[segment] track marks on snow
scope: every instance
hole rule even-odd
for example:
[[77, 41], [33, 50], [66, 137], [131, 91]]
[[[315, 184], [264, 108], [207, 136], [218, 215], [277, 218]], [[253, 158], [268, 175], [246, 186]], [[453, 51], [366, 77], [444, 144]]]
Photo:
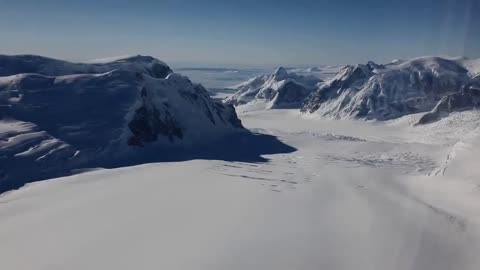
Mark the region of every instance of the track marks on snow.
[[298, 136], [303, 137], [308, 137], [322, 139], [328, 141], [340, 141], [361, 142], [367, 142], [367, 140], [362, 138], [351, 136], [344, 135], [333, 133], [322, 133], [310, 131], [303, 131], [299, 132], [295, 132], [290, 134], [291, 136], [298, 137]]
[[390, 168], [399, 169], [408, 174], [427, 174], [436, 168], [435, 162], [428, 157], [412, 152], [390, 152], [368, 153], [356, 152], [347, 156], [331, 154], [324, 156], [320, 156], [317, 158], [326, 160], [327, 163], [340, 165], [345, 167], [352, 168], [370, 167], [371, 168]]
[[307, 175], [305, 172], [301, 157], [283, 155], [279, 155], [274, 159], [266, 163], [255, 163], [229, 162], [221, 163], [211, 167], [209, 170], [214, 173], [224, 175], [230, 177], [239, 178], [258, 182], [260, 185], [269, 187], [271, 191], [278, 192], [295, 189], [300, 184], [311, 182], [312, 175]]

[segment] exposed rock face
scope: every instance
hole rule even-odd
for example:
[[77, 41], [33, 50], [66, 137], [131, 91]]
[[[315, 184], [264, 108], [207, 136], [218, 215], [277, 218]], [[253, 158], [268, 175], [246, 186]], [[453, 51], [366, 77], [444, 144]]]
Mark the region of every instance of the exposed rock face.
[[357, 93], [359, 90], [373, 74], [367, 65], [357, 65], [355, 66], [346, 66], [336, 75], [330, 80], [320, 85], [318, 89], [311, 94], [305, 101], [302, 112], [310, 112], [312, 113], [318, 110], [321, 106], [329, 101], [337, 101], [341, 103], [348, 103], [355, 93]]
[[451, 112], [467, 110], [476, 109], [480, 108], [480, 76], [478, 76], [470, 82], [459, 91], [455, 93], [445, 96], [441, 99], [432, 111], [427, 113], [419, 120], [417, 124], [426, 124], [440, 120], [443, 116], [448, 116]]
[[146, 143], [157, 141], [159, 136], [166, 136], [173, 143], [174, 138], [181, 139], [184, 137], [181, 129], [168, 110], [165, 110], [161, 113], [154, 105], [144, 100], [142, 107], [136, 109], [133, 119], [127, 124], [133, 134], [129, 139], [128, 144], [142, 146]]
[[226, 103], [237, 105], [241, 105], [253, 102], [259, 102], [268, 103], [265, 107], [269, 109], [278, 108], [300, 108], [304, 100], [321, 80], [314, 76], [303, 76], [292, 73], [288, 73], [286, 69], [280, 66], [273, 74], [256, 77], [236, 87], [237, 91], [236, 93], [225, 100]]
[[[193, 84], [188, 78], [174, 73], [162, 62], [150, 57], [135, 57], [107, 62], [79, 65], [52, 59], [30, 56], [20, 56], [17, 62], [14, 57], [0, 57], [0, 71], [7, 75], [15, 71], [28, 71], [37, 73], [25, 73], [0, 77], [0, 191], [19, 186], [29, 181], [64, 175], [73, 169], [89, 166], [115, 165], [116, 162], [127, 160], [133, 156], [141, 161], [143, 153], [162, 155], [162, 149], [179, 147], [184, 149], [194, 145], [207, 143], [220, 138], [227, 134], [244, 130], [232, 106], [223, 104], [210, 98], [207, 91], [201, 85]], [[102, 73], [89, 73], [99, 69], [103, 71], [108, 67], [113, 69]], [[26, 67], [16, 63], [22, 63], [28, 59]], [[73, 71], [82, 73], [64, 75]], [[1, 62], [1, 59], [8, 59], [7, 64]], [[43, 71], [49, 75], [37, 74]], [[61, 75], [56, 75], [57, 70]]]
[[357, 118], [386, 120], [413, 113], [424, 112], [432, 109], [442, 97], [458, 91], [470, 78], [467, 70], [458, 62], [435, 57], [426, 57], [404, 62], [392, 63], [383, 66], [372, 63], [366, 65], [348, 66], [332, 79], [319, 87], [312, 95], [308, 97], [302, 111], [327, 116], [343, 118]]
[[292, 81], [288, 81], [281, 87], [277, 91], [276, 95], [273, 97], [269, 107], [270, 109], [285, 108], [300, 108], [303, 104], [303, 102], [307, 96], [312, 92], [308, 89]]

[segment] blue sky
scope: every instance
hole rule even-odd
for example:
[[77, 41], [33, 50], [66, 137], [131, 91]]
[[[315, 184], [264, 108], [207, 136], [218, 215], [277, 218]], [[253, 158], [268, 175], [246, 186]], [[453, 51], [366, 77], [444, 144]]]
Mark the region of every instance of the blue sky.
[[136, 1], [114, 0], [85, 0], [79, 1], [57, 0], [0, 0], [0, 54], [38, 54], [72, 60], [80, 60], [129, 54], [149, 54], [171, 63], [218, 66], [239, 65], [308, 65], [357, 63], [372, 60], [379, 62], [386, 62], [396, 58], [404, 58], [425, 55], [443, 55], [480, 57], [480, 0], [333, 0], [299, 0], [295, 1], [271, 0], [152, 0]]

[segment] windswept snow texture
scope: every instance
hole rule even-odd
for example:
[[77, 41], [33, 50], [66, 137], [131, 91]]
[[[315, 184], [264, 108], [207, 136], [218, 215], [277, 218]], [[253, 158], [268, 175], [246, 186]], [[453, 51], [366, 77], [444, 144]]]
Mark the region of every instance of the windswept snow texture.
[[462, 59], [445, 59], [437, 57], [425, 57], [406, 61], [398, 60], [385, 65], [379, 65], [372, 62], [364, 65], [347, 66], [332, 79], [320, 85], [316, 91], [308, 97], [301, 111], [339, 118], [356, 118], [386, 120], [400, 117], [404, 115], [431, 111], [443, 97], [459, 91], [472, 80], [472, 76], [478, 72], [475, 68], [475, 61]]
[[64, 175], [71, 170], [85, 166], [95, 167], [100, 166], [114, 167], [126, 163], [140, 163], [167, 155], [165, 151], [171, 148], [184, 149], [209, 143], [229, 134], [244, 130], [233, 107], [211, 99], [207, 91], [200, 85], [194, 84], [187, 78], [172, 72], [166, 64], [152, 57], [142, 56], [114, 59], [110, 61], [97, 61], [92, 64], [77, 64], [36, 56], [0, 56], [0, 131], [0, 193], [31, 181]]
[[[434, 123], [413, 127], [419, 115], [413, 115], [386, 122], [338, 121], [303, 115], [293, 110], [262, 110], [239, 115], [247, 128], [276, 136], [299, 151], [266, 156], [263, 162], [204, 160], [152, 164], [111, 170], [102, 170], [31, 184], [21, 189], [0, 196], [0, 260], [2, 269], [28, 270], [143, 269], [194, 270], [243, 270], [247, 269], [284, 270], [309, 270], [314, 269], [337, 270], [377, 269], [400, 270], [480, 270], [480, 171], [477, 164], [480, 146], [479, 111], [457, 112]], [[15, 126], [20, 131], [29, 127]]]
[[280, 67], [272, 75], [264, 75], [253, 78], [246, 82], [234, 87], [237, 91], [235, 94], [225, 99], [225, 102], [236, 106], [251, 103], [264, 103], [266, 109], [285, 108], [300, 108], [304, 100], [321, 80], [317, 76], [309, 75], [302, 76], [295, 73], [289, 72], [284, 68]]

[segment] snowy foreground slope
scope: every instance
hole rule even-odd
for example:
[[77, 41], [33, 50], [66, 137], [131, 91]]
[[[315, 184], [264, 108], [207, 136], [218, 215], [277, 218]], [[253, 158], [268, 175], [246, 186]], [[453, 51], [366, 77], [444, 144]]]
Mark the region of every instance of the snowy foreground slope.
[[90, 63], [73, 63], [37, 56], [0, 56], [0, 193], [18, 187], [27, 182], [66, 175], [73, 170], [88, 167], [114, 167], [129, 164], [135, 164], [162, 159], [172, 159], [168, 149], [182, 150], [209, 144], [227, 135], [244, 130], [233, 107], [211, 99], [206, 89], [175, 73], [164, 63], [152, 57], [140, 56], [103, 60]]
[[268, 160], [247, 162], [239, 160], [205, 160], [152, 164], [120, 169], [104, 170], [31, 184], [21, 189], [0, 196], [0, 262], [5, 269], [27, 270], [84, 269], [196, 269], [272, 269], [277, 270], [306, 269], [368, 269], [479, 270], [480, 230], [480, 172], [475, 162], [480, 144], [480, 114], [475, 111], [455, 113], [432, 124], [412, 127], [421, 115], [414, 115], [387, 122], [339, 121], [306, 118], [291, 110], [252, 111], [240, 117], [247, 128], [267, 134], [272, 134], [298, 151], [264, 156]]
[[[339, 118], [356, 118], [386, 120], [396, 118], [410, 114], [429, 111], [435, 108], [439, 102], [444, 102], [447, 97], [459, 92], [478, 75], [480, 61], [465, 59], [447, 59], [436, 57], [424, 57], [405, 61], [396, 61], [383, 66], [370, 62], [365, 65], [359, 65], [347, 66], [330, 80], [320, 85], [305, 101], [302, 111], [327, 116]], [[475, 90], [462, 93], [466, 98], [457, 98], [455, 107], [459, 109], [473, 109], [476, 104], [471, 104], [466, 102], [472, 94], [474, 95], [479, 91]]]
[[272, 74], [259, 76], [251, 79], [233, 88], [238, 91], [226, 98], [225, 102], [229, 104], [240, 105], [251, 103], [262, 103], [266, 109], [287, 108], [300, 108], [304, 100], [321, 80], [313, 75], [298, 75], [293, 72], [288, 72], [285, 68], [280, 67]]

